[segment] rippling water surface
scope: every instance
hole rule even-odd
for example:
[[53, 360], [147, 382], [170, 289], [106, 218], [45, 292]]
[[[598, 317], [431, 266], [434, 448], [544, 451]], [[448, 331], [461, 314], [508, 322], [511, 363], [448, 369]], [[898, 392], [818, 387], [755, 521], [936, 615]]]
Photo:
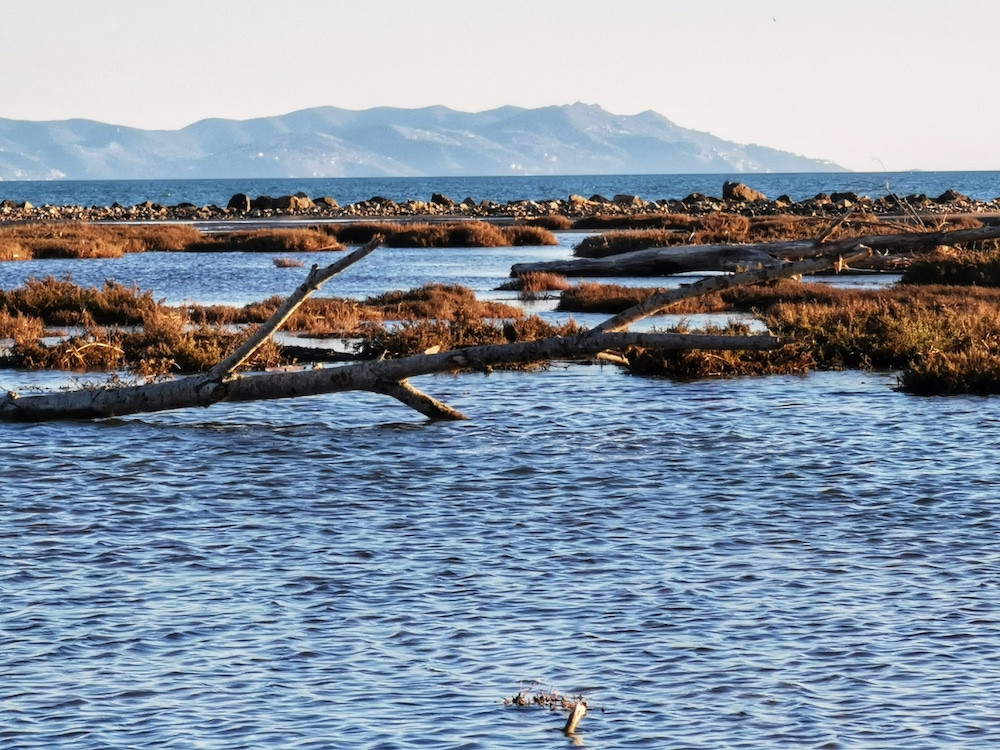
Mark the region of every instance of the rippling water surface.
[[772, 197], [786, 194], [797, 200], [806, 200], [819, 193], [850, 191], [876, 198], [892, 192], [901, 195], [922, 193], [935, 197], [952, 188], [975, 199], [990, 201], [1000, 195], [1000, 172], [978, 171], [950, 172], [873, 172], [686, 174], [449, 177], [239, 179], [60, 181], [10, 181], [0, 183], [0, 199], [59, 205], [108, 206], [115, 202], [132, 206], [149, 200], [167, 206], [189, 201], [198, 205], [225, 205], [235, 193], [278, 196], [304, 191], [311, 196], [329, 195], [344, 205], [379, 196], [402, 202], [409, 199], [428, 200], [434, 192], [443, 193], [459, 201], [467, 197], [501, 202], [520, 200], [563, 199], [573, 193], [586, 196], [601, 194], [609, 198], [621, 193], [637, 195], [649, 200], [680, 199], [697, 192], [719, 197], [724, 181], [742, 181]]
[[533, 748], [570, 746], [559, 714], [501, 705], [526, 679], [589, 697], [591, 708], [576, 739], [587, 747], [987, 748], [1000, 740], [996, 703], [1000, 642], [996, 400], [918, 399], [892, 391], [892, 377], [851, 373], [683, 384], [634, 378], [600, 367], [573, 366], [532, 374], [421, 378], [422, 388], [470, 414], [471, 422], [431, 424], [385, 398], [346, 394], [267, 404], [232, 405], [95, 423], [0, 426], [6, 458], [0, 512], [0, 627], [4, 636], [1, 740], [5, 747]]

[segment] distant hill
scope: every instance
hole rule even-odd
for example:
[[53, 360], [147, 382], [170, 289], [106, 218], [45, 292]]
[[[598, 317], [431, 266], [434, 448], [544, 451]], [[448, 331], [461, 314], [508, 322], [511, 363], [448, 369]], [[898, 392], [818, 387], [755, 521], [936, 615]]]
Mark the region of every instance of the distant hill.
[[325, 106], [273, 117], [244, 120], [207, 119], [178, 130], [144, 130], [79, 119], [43, 122], [0, 119], [0, 179], [115, 179], [445, 176], [698, 173], [844, 171], [839, 165], [760, 146], [735, 144], [705, 133], [680, 127], [651, 110], [634, 116], [613, 115], [598, 106], [579, 104], [531, 109], [504, 107], [480, 113], [464, 113], [439, 106], [420, 109], [376, 108], [358, 112]]

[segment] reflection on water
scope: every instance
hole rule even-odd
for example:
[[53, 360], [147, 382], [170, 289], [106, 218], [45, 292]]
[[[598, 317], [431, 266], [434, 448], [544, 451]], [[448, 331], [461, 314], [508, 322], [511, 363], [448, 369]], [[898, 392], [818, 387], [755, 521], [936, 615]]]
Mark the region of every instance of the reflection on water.
[[[4, 747], [356, 747], [525, 748], [569, 746], [559, 714], [501, 706], [525, 679], [592, 700], [579, 734], [584, 747], [988, 748], [1000, 740], [993, 696], [1000, 666], [997, 468], [999, 402], [980, 398], [918, 399], [894, 392], [892, 376], [851, 373], [682, 383], [629, 377], [607, 367], [571, 366], [544, 372], [422, 377], [419, 386], [472, 416], [471, 422], [432, 424], [382, 396], [346, 394], [271, 403], [230, 405], [94, 423], [0, 426], [6, 458], [0, 514], [0, 626], [3, 636]], [[0, 382], [47, 381], [56, 376], [3, 372]]]

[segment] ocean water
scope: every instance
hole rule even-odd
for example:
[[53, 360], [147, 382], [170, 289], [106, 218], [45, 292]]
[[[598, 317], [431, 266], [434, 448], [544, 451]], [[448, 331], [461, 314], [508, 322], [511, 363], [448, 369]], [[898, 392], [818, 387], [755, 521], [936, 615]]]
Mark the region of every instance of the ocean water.
[[[1000, 669], [1000, 470], [1000, 401], [986, 397], [919, 398], [896, 392], [894, 374], [854, 372], [690, 382], [631, 377], [610, 366], [556, 365], [543, 372], [446, 375], [416, 378], [415, 385], [472, 417], [465, 423], [432, 423], [388, 398], [364, 393], [213, 407], [92, 422], [0, 426], [5, 462], [0, 478], [0, 748], [565, 748], [984, 748], [1000, 743], [995, 693]], [[303, 269], [276, 269], [266, 255], [146, 255], [107, 260], [0, 263], [0, 288], [15, 286], [29, 276], [71, 273], [80, 283], [134, 282], [171, 301], [233, 302], [286, 293], [300, 282]], [[576, 236], [562, 235], [559, 248], [411, 251], [382, 248], [325, 286], [323, 294], [362, 296], [431, 281], [462, 281], [488, 297], [514, 262], [567, 256]], [[588, 699], [590, 710], [574, 738], [562, 735], [563, 713], [503, 706], [503, 698], [535, 684]], [[84, 375], [0, 371], [0, 388], [22, 390], [75, 386]]]
[[502, 202], [525, 199], [563, 199], [572, 194], [613, 196], [622, 193], [638, 195], [648, 200], [681, 199], [694, 192], [720, 196], [725, 180], [742, 181], [774, 198], [785, 193], [795, 200], [809, 199], [820, 192], [855, 192], [875, 198], [891, 193], [902, 195], [922, 193], [935, 197], [951, 188], [978, 200], [991, 201], [1000, 195], [1000, 172], [984, 172], [760, 173], [676, 175], [629, 175], [506, 177], [272, 179], [87, 181], [0, 181], [0, 200], [28, 201], [33, 204], [106, 206], [116, 202], [130, 206], [149, 201], [168, 206], [188, 201], [197, 205], [226, 205], [232, 195], [241, 192], [251, 195], [285, 196], [302, 190], [312, 197], [331, 196], [344, 205], [380, 196], [401, 202], [408, 199], [429, 200], [433, 193], [442, 193], [458, 201], [468, 197]]

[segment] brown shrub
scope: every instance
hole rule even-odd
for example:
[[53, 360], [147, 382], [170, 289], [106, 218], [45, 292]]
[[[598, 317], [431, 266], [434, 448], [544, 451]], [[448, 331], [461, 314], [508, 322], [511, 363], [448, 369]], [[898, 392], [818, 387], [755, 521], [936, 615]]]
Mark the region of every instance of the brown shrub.
[[518, 291], [531, 294], [549, 291], [562, 291], [570, 289], [571, 285], [564, 275], [546, 272], [530, 272], [516, 277], [511, 280], [500, 285], [499, 290], [508, 291]]
[[345, 249], [339, 242], [332, 241], [328, 233], [315, 229], [268, 229], [260, 230], [230, 232], [207, 235], [199, 241], [190, 243], [186, 249], [192, 252], [260, 252], [271, 253], [337, 251]]
[[604, 284], [592, 282], [581, 282], [562, 293], [556, 309], [560, 311], [616, 314], [639, 303], [658, 291], [658, 288], [636, 288], [613, 284]]
[[50, 325], [84, 325], [88, 323], [123, 325], [138, 324], [145, 313], [157, 307], [151, 292], [142, 292], [136, 286], [128, 287], [112, 280], [106, 281], [102, 288], [86, 288], [76, 285], [69, 278], [59, 279], [49, 276], [41, 279], [30, 278], [21, 286], [12, 290], [0, 290], [0, 308], [12, 314], [18, 313], [40, 318]]
[[[464, 347], [506, 343], [513, 340], [527, 341], [556, 336], [567, 336], [579, 333], [579, 327], [572, 322], [559, 326], [554, 326], [535, 316], [525, 319], [504, 322], [484, 320], [476, 317], [461, 314], [451, 321], [431, 320], [405, 323], [398, 327], [388, 328], [373, 325], [366, 328], [356, 350], [360, 357], [375, 358], [382, 356], [394, 358], [419, 354], [437, 346], [443, 351]], [[528, 369], [538, 364], [528, 364], [503, 366], [507, 369]]]
[[341, 242], [352, 244], [366, 243], [379, 234], [384, 238], [384, 244], [389, 247], [411, 248], [447, 247], [452, 248], [475, 247], [506, 247], [516, 245], [553, 245], [559, 242], [552, 233], [540, 227], [523, 226], [503, 227], [483, 221], [452, 222], [397, 223], [389, 222], [364, 222], [324, 225], [323, 229], [334, 236]]
[[154, 224], [148, 225], [73, 223], [35, 223], [0, 227], [0, 260], [40, 258], [94, 258], [119, 257], [126, 253], [153, 251], [173, 251], [182, 249], [192, 242], [196, 242], [203, 236], [195, 229], [187, 226]]
[[544, 216], [532, 217], [518, 220], [516, 225], [524, 225], [538, 227], [553, 231], [563, 231], [571, 229], [574, 225], [574, 221], [568, 217], [560, 214], [550, 214]]
[[434, 283], [409, 291], [392, 291], [366, 300], [364, 304], [379, 311], [385, 319], [398, 320], [445, 320], [481, 318], [519, 318], [525, 315], [520, 308], [497, 302], [479, 302], [471, 289], [458, 285]]

